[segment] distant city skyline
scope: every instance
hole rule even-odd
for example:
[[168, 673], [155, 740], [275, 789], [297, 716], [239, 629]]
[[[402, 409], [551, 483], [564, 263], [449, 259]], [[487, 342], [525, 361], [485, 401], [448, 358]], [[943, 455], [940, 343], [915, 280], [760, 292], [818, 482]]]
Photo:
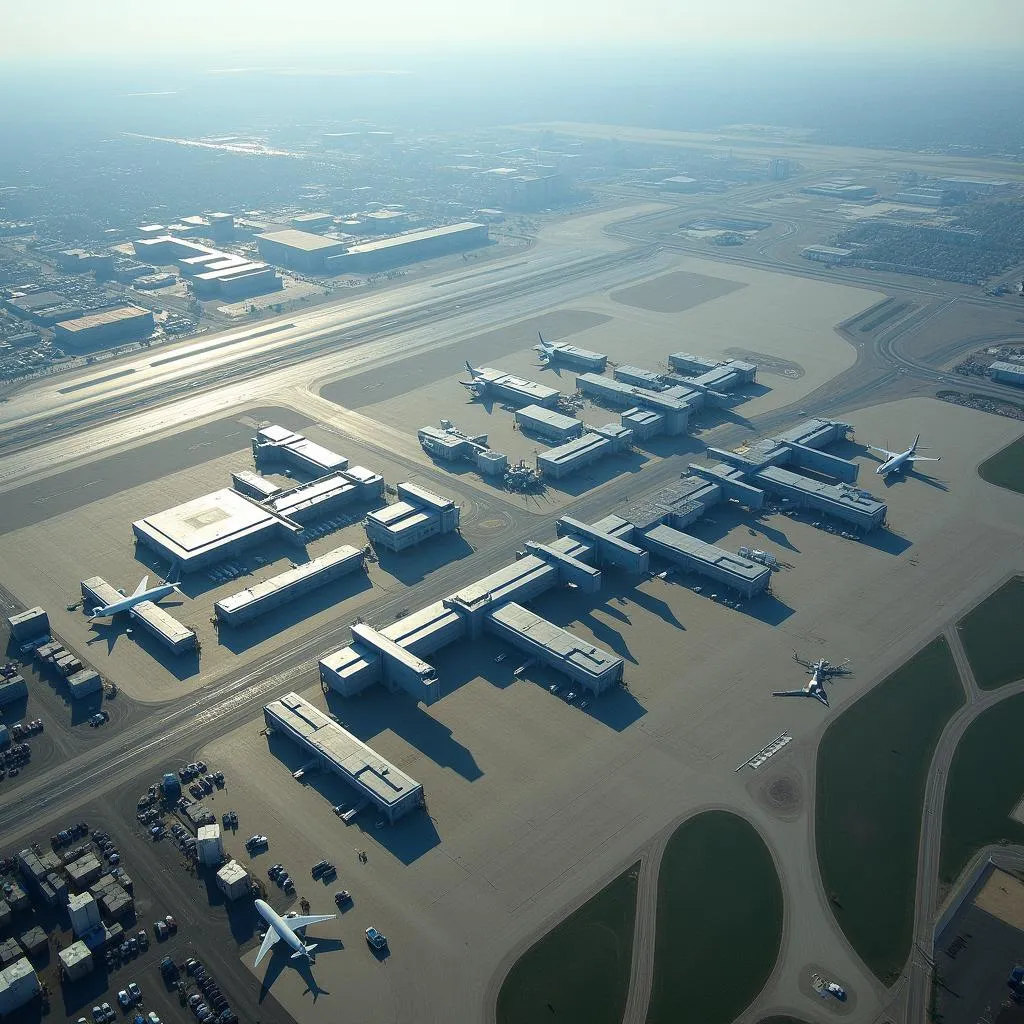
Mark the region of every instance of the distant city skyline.
[[340, 4], [330, 0], [294, 0], [285, 7], [267, 0], [178, 0], [152, 17], [130, 0], [104, 0], [89, 5], [78, 0], [43, 0], [17, 5], [5, 13], [5, 29], [0, 38], [0, 57], [18, 62], [119, 56], [137, 59], [178, 55], [194, 57], [238, 54], [291, 56], [337, 54], [340, 58], [357, 51], [420, 52], [470, 46], [567, 48], [659, 46], [738, 48], [973, 50], [1020, 51], [1024, 33], [1024, 5], [1007, 0], [976, 0], [967, 8], [951, 0], [862, 0], [857, 5], [823, 4], [816, 0], [639, 0], [626, 4], [614, 0], [521, 0], [509, 5], [469, 4], [462, 0], [393, 0], [384, 6]]

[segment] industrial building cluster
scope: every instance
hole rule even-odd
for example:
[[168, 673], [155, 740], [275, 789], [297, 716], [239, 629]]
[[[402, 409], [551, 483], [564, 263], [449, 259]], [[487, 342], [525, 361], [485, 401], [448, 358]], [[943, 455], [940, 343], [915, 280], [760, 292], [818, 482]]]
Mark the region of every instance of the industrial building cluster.
[[[258, 428], [251, 445], [256, 466], [275, 469], [307, 478], [286, 488], [249, 469], [232, 472], [232, 485], [136, 521], [132, 526], [137, 544], [148, 548], [170, 563], [168, 577], [205, 569], [218, 583], [225, 578], [216, 568], [250, 548], [281, 537], [303, 546], [310, 526], [343, 517], [351, 506], [358, 506], [369, 544], [398, 553], [431, 538], [459, 531], [460, 508], [453, 500], [411, 482], [399, 482], [395, 489], [398, 500], [386, 504], [384, 477], [279, 424]], [[254, 583], [214, 602], [215, 625], [241, 626], [343, 576], [363, 570], [369, 549], [342, 545], [271, 577]], [[153, 600], [142, 600], [126, 609], [133, 620], [174, 654], [199, 650], [196, 630], [183, 624]], [[118, 605], [126, 596], [97, 575], [80, 583], [85, 610]], [[361, 510], [367, 505], [376, 506], [366, 513]]]
[[[602, 587], [602, 569], [609, 566], [637, 576], [648, 572], [651, 555], [702, 577], [746, 600], [770, 589], [774, 559], [762, 552], [732, 552], [683, 531], [720, 503], [729, 500], [758, 511], [771, 493], [783, 508], [809, 508], [866, 532], [883, 524], [887, 506], [853, 487], [857, 464], [822, 450], [826, 445], [849, 437], [849, 424], [816, 418], [736, 452], [707, 450], [722, 461], [709, 467], [691, 464], [679, 481], [623, 512], [589, 523], [565, 515], [556, 521], [557, 538], [549, 542], [528, 542], [511, 563], [444, 598], [379, 629], [360, 620], [351, 626], [352, 643], [319, 659], [321, 687], [349, 698], [378, 683], [430, 705], [443, 697], [443, 682], [426, 658], [447, 645], [488, 634], [500, 638], [532, 659], [566, 675], [573, 685], [597, 696], [623, 680], [624, 660], [576, 636], [525, 607], [531, 600], [560, 585], [595, 594]], [[422, 788], [301, 698], [291, 694], [265, 708], [266, 725], [292, 738], [324, 766], [337, 773], [391, 821], [422, 803]], [[837, 477], [837, 484], [822, 483], [820, 475]], [[794, 471], [802, 467], [817, 473], [813, 478]]]
[[[661, 373], [627, 365], [614, 366], [612, 377], [604, 376], [609, 357], [565, 343], [547, 343], [542, 340], [538, 347], [544, 364], [586, 370], [575, 379], [578, 394], [610, 407], [622, 409], [619, 423], [591, 426], [561, 410], [572, 407], [571, 400], [555, 388], [490, 367], [467, 366], [471, 379], [463, 385], [475, 396], [492, 399], [513, 410], [517, 429], [555, 445], [537, 454], [531, 477], [540, 480], [559, 480], [608, 455], [619, 452], [659, 434], [677, 435], [687, 431], [692, 413], [705, 406], [724, 406], [736, 401], [735, 390], [755, 381], [757, 368], [753, 363], [735, 359], [717, 361], [681, 352], [668, 355], [669, 372]], [[440, 427], [424, 426], [417, 433], [425, 451], [443, 461], [472, 461], [484, 476], [501, 477], [512, 487], [522, 467], [509, 467], [507, 456], [489, 449], [486, 434], [466, 435], [444, 419]]]

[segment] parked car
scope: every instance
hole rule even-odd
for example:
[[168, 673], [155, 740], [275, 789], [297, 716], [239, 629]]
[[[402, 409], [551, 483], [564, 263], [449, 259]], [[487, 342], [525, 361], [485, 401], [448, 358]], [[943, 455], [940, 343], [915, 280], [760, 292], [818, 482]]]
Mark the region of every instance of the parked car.
[[149, 945], [149, 941], [147, 933], [143, 930], [139, 930], [136, 937], [138, 942], [139, 948], [144, 951], [148, 949]]
[[163, 918], [168, 929], [172, 934], [176, 932], [178, 927], [176, 920], [172, 915], [168, 914]]
[[269, 845], [269, 838], [264, 835], [256, 834], [246, 839], [246, 848], [251, 852], [266, 849]]
[[336, 905], [340, 907], [352, 901], [352, 898], [350, 894], [347, 890], [342, 890], [335, 893], [334, 898]]
[[373, 948], [377, 950], [383, 950], [387, 945], [387, 941], [386, 937], [371, 926], [366, 929], [365, 933], [368, 944]]
[[326, 872], [331, 865], [329, 861], [324, 858], [313, 865], [311, 871], [312, 878], [316, 879]]
[[117, 994], [117, 999], [123, 1010], [127, 1010], [131, 1004], [131, 999], [126, 989], [122, 989]]
[[128, 984], [127, 989], [129, 996], [133, 1003], [141, 1001], [142, 997], [142, 993], [140, 987], [136, 982], [133, 981]]

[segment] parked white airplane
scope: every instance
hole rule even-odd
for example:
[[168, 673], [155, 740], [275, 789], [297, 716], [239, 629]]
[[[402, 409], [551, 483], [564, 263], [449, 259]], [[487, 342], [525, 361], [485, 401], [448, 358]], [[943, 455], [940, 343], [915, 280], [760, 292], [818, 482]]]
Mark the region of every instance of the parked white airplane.
[[551, 360], [556, 349], [555, 345], [544, 340], [542, 334], [538, 331], [539, 344], [532, 347], [540, 353], [540, 358], [544, 364]]
[[145, 601], [157, 601], [173, 592], [180, 592], [180, 587], [178, 583], [164, 583], [152, 588], [148, 588], [149, 577], [145, 575], [132, 595], [125, 596], [122, 600], [100, 607], [94, 607], [90, 616], [90, 621], [100, 617], [111, 617], [121, 612], [126, 611]]
[[468, 360], [464, 362], [471, 378], [470, 382], [459, 381], [460, 384], [475, 394], [479, 394], [484, 385], [478, 379], [480, 375], [481, 371], [473, 367]]
[[870, 449], [884, 456], [885, 460], [875, 471], [877, 475], [885, 476], [891, 473], [902, 472], [906, 467], [913, 468], [913, 464], [917, 461], [940, 461], [940, 457], [926, 457], [918, 454], [918, 447], [920, 440], [919, 434], [912, 445], [906, 450], [898, 453], [890, 451], [884, 448], [868, 445]]
[[829, 708], [828, 697], [824, 685], [832, 676], [850, 674], [850, 670], [846, 666], [849, 662], [845, 662], [840, 665], [833, 665], [823, 658], [813, 663], [808, 662], [802, 659], [794, 651], [794, 660], [812, 672], [812, 675], [805, 687], [796, 690], [780, 691], [774, 691], [772, 696], [792, 696], [811, 697], [818, 700]]
[[253, 967], [257, 967], [266, 954], [277, 942], [283, 940], [293, 951], [291, 959], [303, 957], [312, 962], [316, 944], [306, 945], [296, 932], [309, 925], [333, 919], [336, 914], [299, 916], [286, 915], [283, 919], [263, 899], [255, 899], [255, 906], [259, 914], [267, 924], [268, 928]]

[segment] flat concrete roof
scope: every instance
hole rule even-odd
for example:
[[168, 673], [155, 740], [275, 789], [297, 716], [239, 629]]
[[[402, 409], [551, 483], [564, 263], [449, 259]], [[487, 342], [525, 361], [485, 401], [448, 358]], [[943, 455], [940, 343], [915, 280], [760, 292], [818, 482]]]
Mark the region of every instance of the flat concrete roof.
[[472, 222], [463, 222], [458, 224], [435, 228], [409, 232], [396, 236], [353, 245], [348, 250], [349, 254], [365, 253], [390, 249], [433, 238], [460, 234], [485, 228], [485, 225]]
[[610, 446], [609, 439], [596, 433], [588, 432], [577, 438], [538, 454], [537, 461], [558, 464], [570, 462], [595, 450]]
[[754, 562], [667, 526], [659, 525], [645, 531], [644, 537], [653, 542], [686, 554], [700, 561], [750, 582], [755, 582], [771, 572], [766, 566]]
[[196, 498], [167, 510], [137, 521], [136, 526], [155, 536], [166, 545], [186, 554], [193, 554], [202, 549], [221, 545], [248, 533], [275, 525], [278, 521], [271, 513], [232, 489], [226, 488]]
[[538, 405], [530, 405], [516, 411], [516, 419], [525, 419], [543, 423], [559, 430], [569, 430], [582, 427], [581, 421], [575, 418]]
[[89, 314], [73, 319], [59, 322], [58, 326], [65, 331], [76, 332], [146, 316], [152, 317], [152, 311], [134, 306], [128, 305], [112, 309]]
[[769, 466], [755, 474], [754, 481], [763, 480], [789, 486], [809, 494], [813, 494], [836, 504], [859, 510], [867, 515], [875, 515], [886, 508], [886, 503], [847, 485], [837, 485], [818, 480], [775, 466]]
[[305, 563], [294, 567], [268, 579], [259, 582], [239, 592], [220, 599], [216, 604], [219, 609], [229, 614], [249, 605], [258, 603], [293, 587], [307, 579], [328, 571], [334, 567], [345, 562], [362, 560], [362, 551], [350, 545], [343, 545]]
[[598, 678], [623, 665], [623, 659], [584, 641], [519, 604], [511, 602], [489, 613], [489, 617], [544, 649], [554, 659], [560, 662], [573, 665], [579, 672]]
[[268, 500], [268, 504], [281, 515], [290, 516], [323, 502], [355, 490], [356, 486], [343, 472], [339, 471], [274, 495]]
[[478, 581], [469, 585], [453, 595], [452, 599], [470, 609], [489, 598], [496, 602], [501, 602], [506, 595], [513, 594], [519, 587], [524, 586], [533, 578], [548, 575], [552, 576], [552, 586], [557, 579], [557, 570], [539, 557], [528, 555], [509, 564]]
[[394, 805], [414, 791], [422, 790], [422, 786], [318, 709], [292, 691], [263, 709], [288, 732], [329, 761], [342, 775], [351, 777], [373, 793], [382, 804]]
[[271, 241], [292, 248], [306, 252], [315, 252], [327, 249], [345, 249], [345, 242], [313, 233], [292, 228], [259, 234], [256, 238], [257, 242], [262, 239]]

